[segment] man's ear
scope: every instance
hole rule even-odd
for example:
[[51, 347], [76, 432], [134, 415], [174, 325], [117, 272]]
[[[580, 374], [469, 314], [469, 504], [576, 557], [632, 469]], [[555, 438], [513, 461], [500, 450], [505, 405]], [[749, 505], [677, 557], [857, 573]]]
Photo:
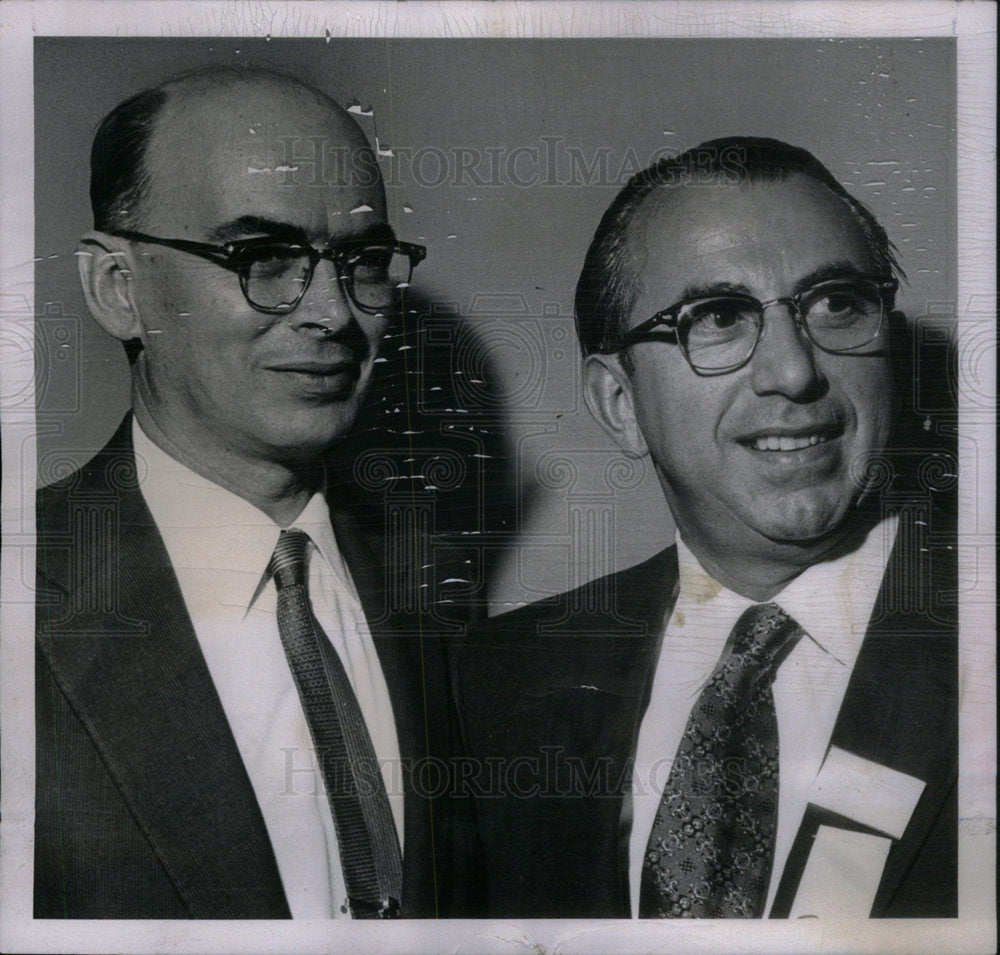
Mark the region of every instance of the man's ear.
[[76, 254], [82, 289], [88, 309], [99, 326], [112, 336], [123, 341], [142, 338], [142, 328], [132, 292], [130, 267], [131, 255], [122, 241], [106, 233], [94, 231], [86, 234], [82, 237]]
[[632, 381], [616, 354], [590, 354], [585, 360], [583, 371], [584, 398], [588, 408], [595, 419], [629, 458], [642, 458], [649, 454], [649, 449], [639, 427], [635, 411]]

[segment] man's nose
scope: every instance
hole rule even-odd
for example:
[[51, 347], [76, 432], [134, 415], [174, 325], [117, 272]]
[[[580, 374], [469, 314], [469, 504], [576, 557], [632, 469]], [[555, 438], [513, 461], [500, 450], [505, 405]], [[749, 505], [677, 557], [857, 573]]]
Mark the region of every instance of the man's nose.
[[758, 395], [780, 394], [792, 400], [808, 400], [824, 387], [825, 379], [816, 361], [815, 347], [797, 323], [791, 303], [782, 301], [770, 304], [766, 309], [761, 337], [751, 362], [751, 384]]
[[335, 264], [327, 259], [322, 259], [317, 263], [308, 287], [300, 303], [288, 317], [289, 324], [294, 328], [303, 330], [314, 329], [327, 333], [335, 332], [354, 321], [355, 317], [346, 289]]

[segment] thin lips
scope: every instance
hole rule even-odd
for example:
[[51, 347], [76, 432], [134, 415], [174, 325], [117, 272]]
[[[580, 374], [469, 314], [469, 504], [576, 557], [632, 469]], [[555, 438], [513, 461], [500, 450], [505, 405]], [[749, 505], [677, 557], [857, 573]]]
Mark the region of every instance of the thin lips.
[[305, 361], [269, 366], [269, 370], [284, 372], [293, 372], [326, 376], [356, 372], [359, 363], [350, 361], [334, 362], [323, 362]]

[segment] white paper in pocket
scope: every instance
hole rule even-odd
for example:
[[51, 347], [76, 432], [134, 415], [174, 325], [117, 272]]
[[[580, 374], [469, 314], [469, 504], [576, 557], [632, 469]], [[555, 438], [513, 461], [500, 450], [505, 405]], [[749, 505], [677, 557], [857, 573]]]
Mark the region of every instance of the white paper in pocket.
[[820, 825], [789, 914], [790, 918], [815, 918], [864, 919], [869, 916], [892, 842], [890, 838]]
[[828, 917], [833, 918], [867, 918], [870, 913], [893, 841], [902, 837], [925, 785], [923, 781], [832, 746], [810, 791], [809, 802], [885, 834], [859, 832], [825, 825], [819, 827], [790, 912], [790, 918]]

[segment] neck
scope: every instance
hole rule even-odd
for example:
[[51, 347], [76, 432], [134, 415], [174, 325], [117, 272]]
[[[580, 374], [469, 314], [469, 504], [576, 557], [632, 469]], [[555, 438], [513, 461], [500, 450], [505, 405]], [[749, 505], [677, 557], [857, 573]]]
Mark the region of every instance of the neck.
[[744, 541], [733, 535], [721, 541], [699, 534], [698, 529], [685, 526], [684, 521], [678, 520], [678, 529], [685, 543], [709, 575], [729, 589], [749, 599], [760, 602], [770, 600], [806, 569], [818, 563], [834, 560], [859, 548], [878, 519], [878, 514], [868, 508], [858, 507], [834, 533], [815, 541], [789, 542], [773, 541], [760, 538], [755, 541]]
[[217, 442], [200, 441], [198, 435], [178, 435], [161, 426], [159, 419], [140, 389], [133, 389], [133, 410], [139, 424], [146, 436], [163, 451], [188, 468], [254, 505], [280, 526], [288, 526], [299, 516], [315, 491], [322, 487], [323, 467], [319, 460], [300, 465], [262, 460], [241, 455]]

